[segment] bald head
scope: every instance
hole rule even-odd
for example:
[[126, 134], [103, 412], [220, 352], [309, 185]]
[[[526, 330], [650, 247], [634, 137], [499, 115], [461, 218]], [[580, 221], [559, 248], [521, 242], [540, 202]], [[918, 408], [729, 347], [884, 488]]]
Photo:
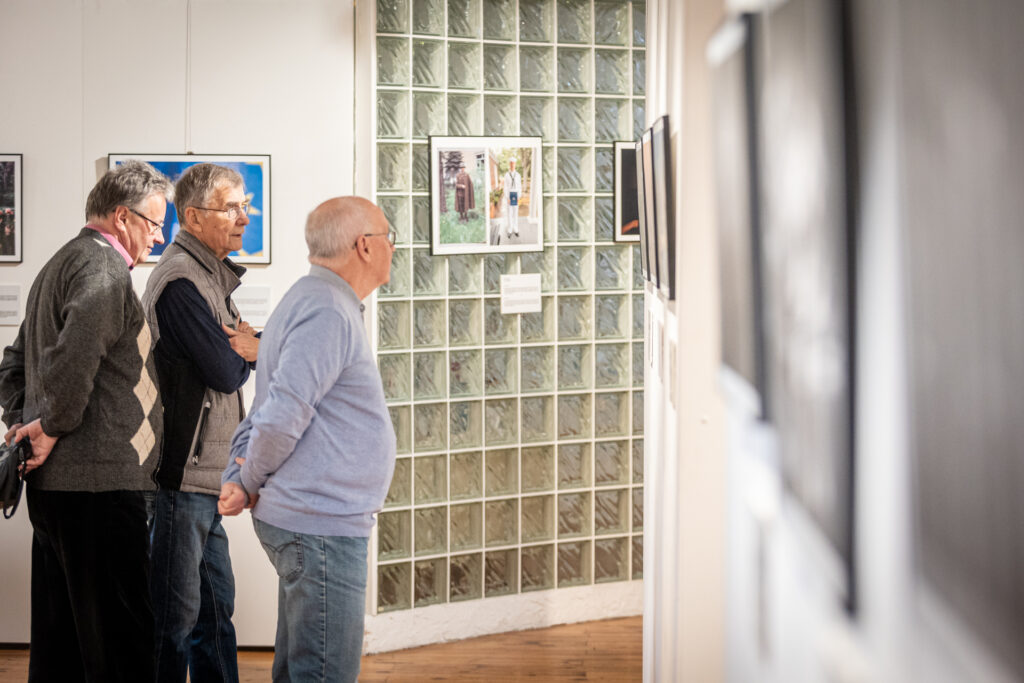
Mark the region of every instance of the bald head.
[[311, 261], [336, 258], [353, 247], [360, 235], [367, 231], [367, 227], [373, 224], [380, 210], [371, 202], [364, 198], [355, 196], [348, 196], [329, 199], [315, 208], [308, 216], [305, 229], [305, 236]]

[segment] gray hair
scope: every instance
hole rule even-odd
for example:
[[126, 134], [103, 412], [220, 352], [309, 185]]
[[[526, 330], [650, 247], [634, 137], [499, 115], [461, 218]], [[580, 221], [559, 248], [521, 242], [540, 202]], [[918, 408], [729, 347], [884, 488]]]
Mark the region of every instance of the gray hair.
[[151, 196], [157, 194], [162, 195], [168, 203], [174, 200], [174, 188], [169, 179], [149, 164], [138, 160], [127, 160], [104, 174], [89, 193], [86, 205], [86, 219], [99, 218], [107, 215], [120, 206], [137, 209]]
[[175, 187], [176, 203], [176, 208], [179, 224], [185, 226], [185, 210], [189, 207], [200, 207], [205, 206], [218, 186], [225, 183], [233, 187], [244, 186], [243, 178], [236, 170], [210, 163], [201, 163], [189, 167], [178, 180]]
[[331, 199], [324, 202], [314, 209], [308, 216], [305, 228], [305, 237], [309, 252], [309, 259], [331, 259], [354, 247], [357, 240], [367, 229], [372, 218], [371, 211], [376, 207], [369, 201], [360, 197], [351, 196]]

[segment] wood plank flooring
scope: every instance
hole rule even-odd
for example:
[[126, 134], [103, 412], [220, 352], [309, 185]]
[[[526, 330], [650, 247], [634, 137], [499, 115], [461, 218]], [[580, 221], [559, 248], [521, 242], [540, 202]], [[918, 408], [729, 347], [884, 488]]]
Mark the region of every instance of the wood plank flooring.
[[[581, 681], [627, 682], [641, 680], [642, 664], [642, 617], [631, 617], [495, 635], [363, 657], [360, 680], [366, 683], [432, 681], [515, 681], [527, 679], [558, 682]], [[272, 652], [242, 651], [239, 655], [240, 680], [244, 683], [264, 683], [271, 680]], [[28, 651], [21, 650], [0, 650], [0, 683], [22, 683], [27, 677]]]

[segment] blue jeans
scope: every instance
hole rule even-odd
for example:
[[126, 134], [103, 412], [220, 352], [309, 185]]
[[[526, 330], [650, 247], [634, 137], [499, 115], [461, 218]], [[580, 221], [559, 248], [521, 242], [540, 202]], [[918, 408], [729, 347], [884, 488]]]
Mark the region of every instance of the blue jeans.
[[187, 670], [193, 683], [213, 681], [238, 682], [236, 637], [232, 621], [235, 590], [226, 534], [221, 524], [221, 516], [217, 511], [217, 496], [161, 489], [157, 492], [152, 528], [151, 565], [151, 591], [155, 616], [155, 658], [157, 682], [184, 683]]
[[278, 618], [272, 679], [277, 683], [293, 681], [305, 683], [317, 681], [336, 683], [358, 680], [364, 628], [365, 596], [367, 573], [367, 537], [318, 536], [287, 531], [254, 518], [255, 531], [279, 577], [278, 600]]

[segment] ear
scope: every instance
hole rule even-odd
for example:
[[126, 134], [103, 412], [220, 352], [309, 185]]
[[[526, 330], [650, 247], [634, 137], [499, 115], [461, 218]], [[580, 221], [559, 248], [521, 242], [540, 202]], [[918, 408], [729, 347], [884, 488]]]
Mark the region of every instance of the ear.
[[184, 228], [193, 233], [201, 232], [201, 227], [198, 220], [199, 213], [195, 208], [190, 206], [185, 208], [184, 215], [185, 223]]
[[357, 253], [360, 259], [368, 263], [371, 259], [371, 241], [364, 236], [360, 236], [357, 240], [355, 247]]

